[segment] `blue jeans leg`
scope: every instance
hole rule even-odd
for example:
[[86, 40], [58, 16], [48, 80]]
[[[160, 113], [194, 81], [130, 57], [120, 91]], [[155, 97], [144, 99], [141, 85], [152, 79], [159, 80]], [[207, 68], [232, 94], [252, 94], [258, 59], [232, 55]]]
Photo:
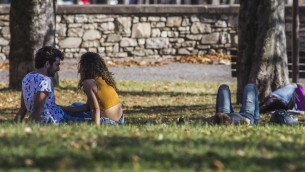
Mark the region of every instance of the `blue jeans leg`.
[[233, 109], [231, 101], [231, 93], [228, 85], [224, 84], [223, 84], [219, 87], [216, 100], [216, 113], [232, 113], [233, 111]]
[[[90, 112], [70, 112], [64, 111], [65, 113], [64, 117], [65, 121], [70, 122], [87, 122], [92, 121], [92, 116], [91, 118]], [[80, 106], [85, 104], [80, 102], [76, 102], [74, 103], [69, 106], [74, 107]]]
[[256, 124], [257, 125], [260, 118], [258, 101], [258, 97], [256, 88], [255, 84], [251, 83], [250, 83], [245, 86], [243, 95], [242, 106], [240, 110], [240, 113], [245, 117], [249, 118], [252, 124]]
[[277, 97], [287, 104], [289, 103], [295, 90], [297, 87], [297, 85], [293, 83], [291, 84], [289, 84], [278, 89], [272, 92], [272, 96], [273, 95]]

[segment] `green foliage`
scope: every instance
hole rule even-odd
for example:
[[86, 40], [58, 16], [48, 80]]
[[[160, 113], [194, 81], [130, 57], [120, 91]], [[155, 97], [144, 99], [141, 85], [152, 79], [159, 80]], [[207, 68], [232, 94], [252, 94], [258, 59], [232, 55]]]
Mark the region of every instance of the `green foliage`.
[[[144, 82], [122, 81], [118, 84], [126, 118], [126, 125], [117, 127], [101, 125], [97, 126], [89, 124], [55, 125], [43, 125], [26, 123], [16, 124], [10, 122], [19, 107], [20, 92], [13, 91], [6, 89], [7, 85], [0, 83], [0, 97], [1, 101], [0, 106], [0, 170], [25, 171], [90, 171], [130, 171], [304, 171], [305, 137], [303, 123], [295, 127], [267, 125], [268, 115], [264, 113], [261, 125], [257, 127], [245, 126], [210, 126], [206, 124], [192, 121], [183, 125], [176, 125], [176, 118], [182, 116], [192, 118], [196, 121], [200, 121], [200, 117], [212, 115], [215, 109], [215, 101], [216, 93], [219, 83], [185, 82]], [[57, 103], [67, 105], [75, 101], [85, 101], [85, 95], [76, 89], [77, 82], [73, 81], [60, 82], [60, 87], [56, 89]], [[230, 85], [234, 97], [236, 85]], [[239, 106], [235, 104], [234, 109], [238, 110]]]

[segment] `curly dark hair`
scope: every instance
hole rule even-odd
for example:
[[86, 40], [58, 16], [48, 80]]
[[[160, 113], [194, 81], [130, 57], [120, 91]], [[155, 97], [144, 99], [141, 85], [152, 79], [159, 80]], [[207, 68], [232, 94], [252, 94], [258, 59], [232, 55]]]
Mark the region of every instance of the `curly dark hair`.
[[92, 52], [87, 52], [82, 55], [80, 60], [79, 62], [78, 71], [80, 75], [80, 79], [78, 84], [78, 88], [82, 89], [82, 82], [87, 79], [94, 79], [98, 77], [102, 77], [102, 79], [106, 81], [107, 84], [111, 86], [117, 91], [118, 91], [116, 84], [112, 76], [113, 76], [113, 73], [109, 71], [104, 60], [100, 56], [99, 54]]
[[60, 60], [63, 60], [64, 58], [63, 53], [58, 49], [50, 46], [46, 46], [41, 48], [36, 52], [35, 57], [35, 68], [38, 69], [43, 67], [47, 61], [52, 65], [56, 60], [56, 58], [60, 58]]

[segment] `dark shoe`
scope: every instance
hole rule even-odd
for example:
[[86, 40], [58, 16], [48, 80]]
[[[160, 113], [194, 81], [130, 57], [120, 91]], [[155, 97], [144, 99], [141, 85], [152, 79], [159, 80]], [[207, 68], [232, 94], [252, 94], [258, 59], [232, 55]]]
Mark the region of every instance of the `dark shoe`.
[[272, 114], [270, 120], [271, 123], [281, 124], [290, 125], [294, 125], [298, 124], [298, 118], [293, 115], [292, 113], [288, 112], [285, 110], [278, 110], [273, 113]]

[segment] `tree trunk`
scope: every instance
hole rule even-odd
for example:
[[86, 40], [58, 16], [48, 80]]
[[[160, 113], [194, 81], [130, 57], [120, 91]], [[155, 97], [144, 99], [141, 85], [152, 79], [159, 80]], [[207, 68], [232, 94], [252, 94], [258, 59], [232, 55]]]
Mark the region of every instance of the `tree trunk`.
[[289, 83], [287, 61], [286, 47], [285, 24], [284, 12], [285, 6], [285, 0], [260, 0], [250, 1], [244, 0], [240, 2], [239, 25], [239, 47], [237, 73], [237, 102], [241, 103], [244, 86], [249, 82], [258, 84], [257, 85], [260, 101], [272, 91], [280, 87]]
[[9, 81], [9, 88], [21, 90], [21, 83], [22, 79], [26, 74], [34, 69], [34, 56], [36, 51], [43, 46], [55, 46], [55, 5], [54, 7], [55, 1], [51, 0], [14, 0], [11, 2], [10, 15], [10, 29], [11, 37], [9, 59], [10, 68]]

